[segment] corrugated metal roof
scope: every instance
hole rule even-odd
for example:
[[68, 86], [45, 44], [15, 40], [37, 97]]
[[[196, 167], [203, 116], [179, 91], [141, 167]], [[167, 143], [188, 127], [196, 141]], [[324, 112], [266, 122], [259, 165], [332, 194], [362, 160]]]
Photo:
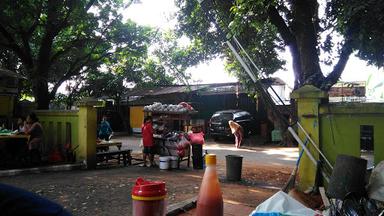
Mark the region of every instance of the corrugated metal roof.
[[184, 85], [179, 85], [181, 86], [161, 86], [152, 88], [148, 88], [136, 89], [129, 91], [127, 91], [126, 96], [152, 96], [169, 94], [178, 93], [182, 93], [191, 92], [202, 89], [208, 87], [208, 85], [192, 85], [188, 86]]
[[15, 78], [24, 79], [26, 78], [20, 75], [15, 72], [5, 69], [0, 68], [0, 77], [10, 77]]
[[[178, 93], [183, 93], [192, 92], [205, 89], [200, 94], [223, 94], [232, 93], [237, 91], [240, 93], [245, 93], [244, 89], [240, 83], [236, 82], [229, 83], [225, 83], [207, 84], [185, 85], [163, 86], [156, 87], [150, 88], [139, 88], [128, 91], [124, 95], [128, 97], [135, 96], [151, 96], [164, 95]], [[264, 83], [274, 85], [285, 85], [285, 82], [279, 78], [269, 78], [261, 81]]]

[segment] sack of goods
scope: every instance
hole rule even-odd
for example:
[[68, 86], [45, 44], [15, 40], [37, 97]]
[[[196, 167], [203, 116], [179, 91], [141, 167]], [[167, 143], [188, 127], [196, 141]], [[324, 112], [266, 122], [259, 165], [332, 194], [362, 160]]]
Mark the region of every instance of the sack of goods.
[[186, 113], [190, 111], [194, 111], [194, 109], [192, 106], [185, 102], [181, 102], [181, 103], [177, 105], [173, 104], [162, 104], [158, 102], [156, 102], [151, 105], [146, 106], [144, 107], [144, 111], [151, 112], [166, 112], [173, 113], [177, 114]]

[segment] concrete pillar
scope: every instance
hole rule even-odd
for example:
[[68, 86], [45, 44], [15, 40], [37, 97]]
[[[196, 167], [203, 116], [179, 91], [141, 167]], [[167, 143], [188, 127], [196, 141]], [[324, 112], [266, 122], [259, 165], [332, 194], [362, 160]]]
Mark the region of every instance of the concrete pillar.
[[[324, 98], [328, 98], [328, 94], [325, 92], [311, 85], [307, 85], [291, 93], [291, 97], [297, 101], [297, 108], [298, 120], [303, 127], [313, 140], [318, 146], [320, 142], [319, 135], [320, 130], [319, 123], [319, 106]], [[303, 156], [301, 159], [299, 167], [298, 184], [300, 190], [304, 191], [309, 189], [313, 187], [315, 182], [316, 171], [316, 167], [313, 163], [304, 152]], [[319, 154], [309, 141], [308, 142], [307, 146], [311, 153], [313, 157], [317, 160], [319, 159]], [[298, 134], [302, 141], [305, 142], [306, 138], [304, 134], [300, 129]], [[321, 145], [317, 147], [321, 149]]]
[[[15, 98], [13, 95], [0, 95], [0, 115], [5, 116], [10, 120], [11, 119], [13, 115]], [[10, 125], [9, 126], [10, 128]]]
[[94, 101], [86, 100], [88, 101], [83, 101], [78, 104], [79, 108], [79, 125], [78, 127], [79, 131], [78, 135], [79, 143], [79, 147], [77, 157], [77, 161], [83, 161], [86, 165], [88, 169], [92, 169], [96, 167], [96, 155], [97, 121], [97, 112], [95, 107], [101, 103], [98, 101]]

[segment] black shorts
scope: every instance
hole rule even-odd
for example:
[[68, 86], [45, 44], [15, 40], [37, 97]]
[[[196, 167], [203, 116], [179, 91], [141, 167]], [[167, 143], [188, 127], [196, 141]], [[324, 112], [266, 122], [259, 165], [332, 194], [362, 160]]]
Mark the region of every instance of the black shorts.
[[152, 146], [153, 147], [144, 146], [143, 153], [146, 154], [154, 154], [154, 147]]

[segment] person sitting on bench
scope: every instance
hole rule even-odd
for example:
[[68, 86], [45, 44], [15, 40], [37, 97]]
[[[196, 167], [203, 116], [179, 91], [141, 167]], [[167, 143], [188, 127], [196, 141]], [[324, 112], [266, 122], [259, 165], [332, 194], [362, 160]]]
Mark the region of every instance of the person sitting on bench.
[[98, 134], [98, 138], [104, 140], [109, 141], [113, 132], [111, 127], [108, 121], [107, 122], [107, 117], [104, 115], [103, 114], [102, 120], [99, 127]]

